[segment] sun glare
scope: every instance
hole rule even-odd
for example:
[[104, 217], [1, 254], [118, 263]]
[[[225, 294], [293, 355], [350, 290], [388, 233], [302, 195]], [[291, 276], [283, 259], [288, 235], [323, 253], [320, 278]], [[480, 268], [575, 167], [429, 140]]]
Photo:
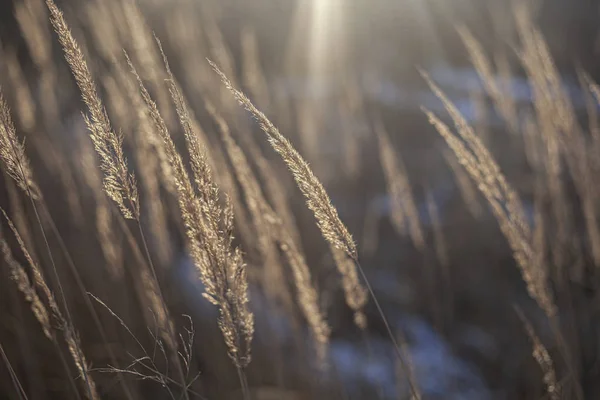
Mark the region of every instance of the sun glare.
[[343, 23], [342, 18], [343, 6], [341, 0], [313, 0], [311, 5], [310, 32], [309, 57], [309, 66], [310, 74], [315, 77], [321, 77], [329, 72], [327, 67], [332, 63], [331, 57], [335, 58], [342, 48], [343, 30]]

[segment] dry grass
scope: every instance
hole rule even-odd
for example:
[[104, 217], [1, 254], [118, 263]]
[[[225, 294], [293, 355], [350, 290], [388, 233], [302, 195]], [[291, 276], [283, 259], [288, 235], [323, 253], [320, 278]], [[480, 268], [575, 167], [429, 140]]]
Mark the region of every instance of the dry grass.
[[[278, 245], [284, 255], [293, 275], [297, 295], [298, 303], [309, 326], [316, 345], [317, 355], [319, 364], [324, 365], [326, 361], [330, 329], [320, 308], [318, 294], [312, 284], [310, 271], [297, 243], [280, 218], [267, 202], [260, 188], [260, 184], [254, 175], [247, 159], [241, 148], [235, 142], [225, 122], [211, 105], [207, 104], [208, 110], [216, 122], [235, 171], [245, 196], [247, 206], [254, 220], [259, 248], [262, 254], [262, 261], [266, 269], [263, 275], [269, 279], [265, 283], [265, 292], [269, 293], [273, 288], [277, 291], [276, 296], [284, 296], [288, 293], [284, 273], [279, 264], [274, 246]], [[287, 305], [290, 300], [284, 297], [283, 302]]]
[[500, 171], [499, 167], [470, 126], [442, 91], [424, 73], [424, 77], [438, 97], [443, 101], [456, 126], [459, 136], [455, 135], [443, 122], [430, 111], [424, 110], [431, 123], [446, 141], [457, 157], [462, 165], [478, 185], [479, 190], [487, 200], [498, 222], [514, 253], [515, 258], [520, 266], [523, 279], [527, 283], [529, 293], [538, 303], [548, 316], [552, 317], [557, 313], [548, 284], [546, 267], [538, 264], [536, 256], [532, 247], [531, 230], [525, 219], [524, 212], [519, 198]]
[[[0, 160], [7, 187], [5, 224], [13, 234], [9, 238], [0, 231], [1, 271], [10, 279], [0, 283], [0, 302], [7, 301], [0, 321], [1, 358], [8, 371], [6, 390], [22, 399], [126, 398], [131, 400], [160, 396], [158, 390], [168, 398], [264, 400], [267, 392], [278, 398], [386, 398], [379, 387], [360, 388], [340, 375], [339, 344], [352, 344], [351, 351], [365, 352], [365, 364], [374, 365], [378, 349], [384, 349], [386, 366], [392, 376], [395, 361], [399, 367], [397, 397], [428, 399], [425, 369], [413, 364], [411, 342], [424, 339], [404, 337], [405, 319], [398, 314], [420, 313], [454, 346], [452, 353], [467, 359], [461, 327], [480, 317], [482, 330], [515, 354], [478, 358], [491, 383], [497, 379], [513, 399], [522, 388], [527, 398], [593, 398], [587, 377], [597, 374], [590, 332], [595, 329], [596, 268], [600, 263], [598, 191], [594, 183], [600, 165], [599, 86], [581, 71], [587, 121], [582, 121], [528, 7], [514, 7], [518, 61], [534, 94], [531, 107], [519, 106], [512, 95], [509, 82], [517, 69], [502, 51], [489, 58], [487, 50], [465, 25], [457, 29], [482, 86], [470, 94], [479, 107], [481, 120], [472, 123], [461, 112], [444, 88], [425, 72], [421, 73], [429, 89], [442, 102], [446, 117], [424, 108], [425, 115], [450, 150], [428, 145], [427, 163], [447, 164], [454, 179], [452, 194], [465, 210], [457, 219], [455, 204], [437, 197], [440, 179], [433, 167], [416, 171], [408, 129], [395, 129], [367, 96], [350, 67], [334, 62], [340, 69], [334, 102], [292, 97], [275, 90], [259, 25], [241, 23], [234, 35], [224, 31], [227, 10], [217, 3], [182, 4], [148, 18], [133, 0], [81, 5], [85, 17], [69, 24], [53, 0], [19, 0], [14, 15], [35, 69], [31, 73], [13, 48], [2, 46], [0, 65], [9, 82], [0, 93]], [[502, 121], [509, 147], [521, 152], [532, 182], [523, 193], [511, 164], [495, 153], [496, 132], [482, 120], [489, 115], [488, 101]], [[476, 257], [482, 227], [505, 236], [509, 257]], [[81, 117], [66, 117], [68, 97], [80, 96], [86, 110]], [[359, 252], [349, 228], [364, 222], [365, 247]], [[235, 102], [247, 110], [266, 136], [265, 147]], [[65, 55], [66, 65], [54, 60], [52, 27]], [[509, 260], [512, 255], [525, 287], [511, 281]], [[507, 290], [492, 302], [473, 293]], [[372, 199], [383, 193], [389, 210]], [[91, 305], [90, 298], [103, 308], [102, 319]], [[467, 232], [460, 217], [477, 227]], [[421, 284], [429, 288], [433, 298], [422, 295]], [[193, 18], [197, 8], [202, 11], [201, 25]], [[519, 379], [501, 381], [514, 370]], [[200, 293], [208, 303], [193, 301]], [[189, 257], [193, 275], [185, 269]], [[515, 324], [514, 302], [520, 322]], [[5, 390], [0, 369], [0, 390]]]
[[64, 51], [65, 56], [82, 95], [83, 100], [88, 108], [91, 117], [84, 117], [88, 129], [95, 148], [99, 156], [104, 175], [104, 188], [107, 194], [119, 207], [125, 218], [139, 219], [139, 202], [135, 177], [129, 171], [123, 151], [123, 136], [113, 131], [107, 113], [97, 92], [96, 86], [82, 52], [65, 21], [62, 13], [52, 0], [48, 0], [46, 3], [50, 12], [50, 18]]
[[39, 190], [33, 179], [33, 174], [23, 146], [17, 137], [15, 128], [8, 107], [0, 92], [0, 157], [4, 165], [4, 169], [23, 191], [30, 193], [35, 197], [39, 197]]
[[221, 208], [218, 189], [214, 183], [211, 170], [191, 124], [191, 120], [180, 92], [175, 87], [170, 90], [183, 128], [191, 159], [193, 175], [197, 189], [194, 189], [179, 154], [176, 149], [166, 125], [137, 72], [133, 69], [149, 114], [163, 141], [173, 174], [172, 178], [176, 184], [179, 206], [186, 229], [189, 250], [205, 288], [204, 297], [220, 309], [219, 325], [228, 348], [230, 357], [237, 367], [243, 369], [249, 364], [253, 326], [253, 317], [248, 308], [247, 281], [245, 267], [240, 250], [232, 245], [233, 211], [228, 200]]
[[414, 198], [405, 168], [401, 158], [393, 153], [393, 147], [381, 123], [378, 123], [375, 129], [381, 158], [382, 167], [385, 177], [387, 186], [387, 190], [391, 198], [391, 216], [395, 227], [400, 234], [408, 234], [417, 249], [423, 250], [425, 246], [423, 234]]
[[340, 218], [321, 182], [315, 176], [308, 164], [289, 142], [262, 112], [258, 110], [244, 94], [233, 87], [231, 82], [215, 64], [209, 61], [226, 86], [233, 94], [238, 102], [249, 111], [258, 122], [262, 130], [267, 134], [270, 145], [281, 157], [292, 174], [297, 185], [305, 197], [308, 208], [312, 211], [322, 235], [330, 244], [336, 265], [342, 277], [343, 287], [347, 304], [355, 313], [355, 323], [362, 328], [366, 328], [366, 319], [362, 310], [367, 301], [367, 292], [360, 281], [355, 263], [358, 259], [356, 246], [350, 234]]
[[[56, 341], [55, 330], [61, 331], [69, 352], [78, 371], [82, 378], [82, 383], [87, 397], [91, 400], [100, 399], [94, 382], [89, 373], [89, 368], [73, 324], [64, 317], [37, 263], [33, 260], [15, 227], [4, 211], [2, 211], [30, 267], [35, 287], [43, 293], [50, 312], [37, 295], [24, 269], [14, 258], [4, 238], [1, 243], [4, 259], [11, 268], [15, 280], [19, 289], [31, 305], [32, 311], [38, 321], [41, 325], [45, 335], [54, 342]], [[56, 329], [49, 324], [51, 319]]]
[[330, 199], [321, 183], [316, 177], [306, 162], [290, 143], [261, 111], [259, 111], [243, 93], [233, 87], [231, 82], [223, 72], [213, 62], [209, 61], [226, 86], [232, 93], [238, 102], [250, 112], [260, 125], [262, 130], [267, 134], [270, 143], [273, 148], [282, 158], [291, 172], [296, 182], [306, 199], [307, 205], [314, 215], [320, 230], [324, 238], [335, 247], [346, 252], [352, 259], [357, 259], [357, 249], [352, 237], [345, 226], [341, 221], [336, 210], [331, 203]]
[[561, 392], [559, 384], [557, 381], [554, 363], [547, 349], [544, 345], [541, 340], [535, 332], [531, 323], [523, 314], [521, 310], [517, 309], [517, 313], [522, 322], [527, 333], [532, 343], [533, 349], [533, 356], [543, 372], [543, 380], [546, 387], [548, 398], [553, 400], [557, 400], [561, 398]]

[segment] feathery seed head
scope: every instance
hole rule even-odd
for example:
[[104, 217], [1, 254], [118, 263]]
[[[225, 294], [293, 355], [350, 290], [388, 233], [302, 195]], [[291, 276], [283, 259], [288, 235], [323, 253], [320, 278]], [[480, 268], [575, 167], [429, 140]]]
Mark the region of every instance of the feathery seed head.
[[83, 100], [88, 108], [89, 116], [84, 115], [84, 119], [87, 126], [96, 151], [99, 156], [101, 167], [105, 175], [104, 180], [104, 188], [106, 193], [119, 207], [125, 218], [132, 219], [139, 219], [139, 201], [136, 182], [133, 173], [129, 172], [126, 159], [123, 152], [123, 136], [112, 129], [108, 116], [99, 96], [93, 79], [82, 51], [71, 33], [62, 13], [55, 4], [53, 0], [45, 0], [50, 12], [50, 18], [64, 51], [65, 58], [71, 70], [82, 95]]
[[18, 141], [15, 127], [10, 114], [8, 106], [0, 90], [0, 159], [3, 163], [6, 171], [10, 177], [14, 179], [18, 186], [26, 193], [36, 199], [41, 195], [39, 189], [33, 178], [33, 173], [30, 167], [28, 158], [25, 153], [24, 145]]
[[274, 149], [282, 158], [290, 170], [298, 186], [305, 197], [308, 207], [313, 213], [323, 236], [329, 243], [345, 252], [354, 259], [358, 258], [356, 246], [349, 232], [339, 218], [337, 211], [333, 206], [328, 195], [323, 186], [313, 173], [308, 164], [289, 142], [262, 112], [258, 110], [248, 98], [241, 92], [233, 87], [231, 82], [215, 63], [208, 61], [212, 67], [235, 98], [244, 108], [252, 114], [268, 137], [269, 142]]

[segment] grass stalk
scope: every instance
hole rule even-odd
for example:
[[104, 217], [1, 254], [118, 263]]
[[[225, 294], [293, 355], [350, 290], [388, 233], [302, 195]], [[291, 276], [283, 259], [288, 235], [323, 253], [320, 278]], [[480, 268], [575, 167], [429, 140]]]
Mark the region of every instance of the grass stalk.
[[29, 400], [16, 373], [13, 368], [11, 363], [7, 356], [1, 343], [0, 344], [0, 356], [2, 357], [3, 361], [7, 368], [13, 384], [20, 400]]
[[244, 400], [251, 400], [250, 392], [248, 383], [244, 368], [242, 366], [236, 365], [236, 369], [239, 381], [240, 381], [241, 388]]
[[388, 321], [367, 277], [357, 257], [353, 259], [362, 278], [373, 302], [384, 325], [390, 339], [392, 343], [398, 359], [400, 361], [403, 372], [406, 375], [410, 391], [412, 396], [417, 397], [419, 392], [416, 382], [411, 378], [410, 367], [404, 356]]

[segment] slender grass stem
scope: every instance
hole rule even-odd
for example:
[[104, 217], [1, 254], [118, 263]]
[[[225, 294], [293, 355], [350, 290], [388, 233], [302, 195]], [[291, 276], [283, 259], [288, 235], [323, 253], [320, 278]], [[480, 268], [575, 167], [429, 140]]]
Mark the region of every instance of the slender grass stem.
[[28, 398], [11, 364], [7, 356], [1, 343], [0, 344], [0, 354], [8, 370], [13, 384], [18, 395], [20, 400], [28, 400]]
[[[61, 281], [46, 233], [38, 211], [38, 209], [30, 193], [29, 198], [31, 202], [37, 222], [38, 222], [46, 248], [52, 267], [53, 273], [55, 280], [55, 285], [57, 285], [66, 315], [68, 325], [70, 325], [67, 329], [74, 331], [74, 324], [66, 299]], [[86, 388], [90, 399], [94, 398], [93, 392], [91, 386], [89, 376], [84, 367], [82, 374], [86, 384]], [[83, 360], [83, 353], [78, 343], [75, 347], [79, 361]]]
[[[139, 230], [140, 236], [144, 250], [153, 278], [156, 282], [158, 294], [163, 308], [165, 313], [169, 312], [160, 287], [159, 282], [149, 249], [142, 225], [140, 220], [138, 216], [137, 221], [137, 225]], [[189, 396], [187, 392], [186, 381], [183, 371], [179, 362], [175, 362], [175, 367], [179, 376], [181, 380], [181, 384], [184, 389], [184, 393], [185, 399], [189, 400]], [[173, 339], [173, 343], [177, 343], [177, 338], [172, 328], [171, 324], [167, 324], [168, 334]]]
[[417, 398], [419, 391], [418, 391], [415, 383], [411, 377], [409, 366], [402, 352], [393, 332], [376, 296], [368, 279], [357, 257], [353, 258], [353, 259], [364, 281], [368, 291], [376, 307], [394, 348], [404, 373], [407, 377], [408, 382], [411, 395]]
[[565, 339], [560, 326], [560, 322], [557, 316], [553, 316], [549, 321], [551, 326], [551, 329], [558, 345], [559, 350], [573, 379], [573, 384], [576, 400], [584, 400], [585, 396], [579, 380], [579, 372], [574, 364], [574, 362], [566, 340]]
[[243, 368], [239, 366], [236, 366], [236, 368], [241, 387], [242, 392], [244, 400], [251, 400], [250, 392], [245, 372]]
[[[54, 220], [50, 213], [46, 203], [42, 200], [40, 203], [45, 217], [48, 222], [61, 250], [65, 257], [69, 268], [84, 299], [87, 309], [88, 309], [96, 327], [110, 359], [114, 366], [118, 366], [116, 355], [109, 344], [107, 334], [93, 305], [87, 295], [87, 291], [78, 270], [75, 265], [74, 261]], [[133, 396], [130, 390], [125, 383], [122, 374], [120, 374], [120, 384], [128, 400], [134, 400]]]
[[[67, 316], [67, 322], [70, 326], [66, 329], [73, 329], [74, 325], [66, 299], [65, 294], [58, 272], [56, 265], [49, 243], [47, 236], [34, 200], [34, 196], [31, 190], [30, 185], [25, 182], [25, 188], [29, 199], [33, 208], [37, 223], [38, 223], [44, 242], [52, 267], [53, 273], [55, 280], [55, 284], [58, 288], [60, 293], [60, 297]], [[14, 141], [10, 140], [12, 150], [14, 154], [21, 176], [25, 177], [26, 175]], [[85, 371], [83, 373], [86, 384], [86, 388], [90, 399], [93, 399], [92, 391], [88, 375]], [[75, 348], [78, 357], [81, 361], [83, 359], [79, 344]]]

